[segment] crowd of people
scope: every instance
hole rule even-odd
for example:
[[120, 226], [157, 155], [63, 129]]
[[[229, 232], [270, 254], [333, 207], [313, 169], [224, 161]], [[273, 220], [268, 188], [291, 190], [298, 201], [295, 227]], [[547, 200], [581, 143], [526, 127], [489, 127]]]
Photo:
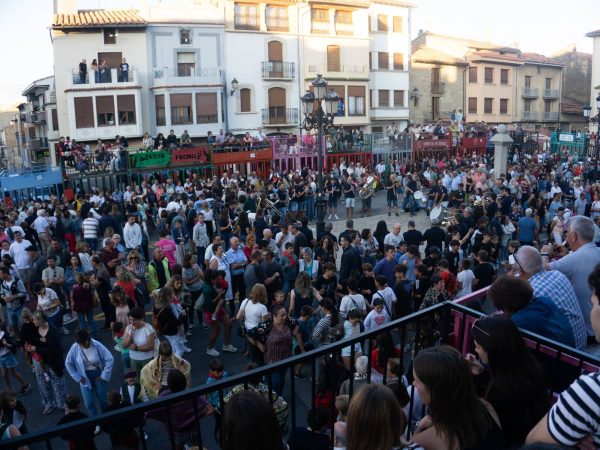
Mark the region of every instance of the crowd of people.
[[[188, 341], [201, 341], [210, 359], [206, 384], [228, 377], [221, 353], [240, 354], [248, 370], [370, 331], [381, 330], [376, 340], [345, 346], [338, 355], [319, 359], [316, 370], [317, 397], [304, 426], [292, 431], [299, 448], [330, 448], [333, 433], [335, 448], [386, 450], [393, 448], [518, 448], [526, 439], [570, 445], [595, 436], [596, 419], [566, 419], [563, 411], [581, 407], [581, 397], [595, 402], [600, 388], [595, 375], [582, 375], [549, 411], [551, 390], [564, 389], [574, 378], [557, 380], [525, 347], [517, 327], [584, 352], [598, 337], [596, 288], [600, 287], [600, 186], [596, 162], [557, 154], [511, 152], [506, 174], [495, 174], [487, 155], [419, 160], [407, 163], [383, 161], [373, 168], [343, 163], [325, 172], [329, 219], [338, 218], [337, 202], [343, 198], [347, 218], [345, 230], [336, 236], [330, 221], [319, 235], [313, 229], [318, 173], [308, 167], [291, 174], [224, 174], [207, 179], [189, 171], [185, 180], [166, 178], [160, 173], [138, 185], [133, 179], [123, 190], [76, 192], [73, 199], [52, 197], [1, 205], [0, 366], [6, 387], [2, 403], [3, 439], [27, 432], [27, 411], [17, 396], [25, 396], [33, 388], [21, 359], [30, 366], [41, 398], [43, 416], [66, 410], [62, 423], [179, 392], [192, 385]], [[176, 409], [150, 411], [145, 419], [175, 424], [177, 445], [197, 443], [195, 417], [215, 416], [215, 435], [224, 449], [285, 448], [290, 373], [274, 371], [268, 383], [258, 378], [227, 392], [180, 403]], [[420, 317], [419, 326], [404, 337], [385, 326], [394, 320], [489, 286], [487, 300], [469, 304], [484, 311], [491, 307], [504, 313], [478, 320], [473, 327], [475, 354], [464, 355], [442, 344], [448, 332], [448, 317], [441, 313]], [[406, 228], [380, 220], [371, 228], [355, 229], [353, 220], [356, 192], [371, 177], [375, 180], [372, 195], [362, 200], [362, 212], [370, 216], [371, 198], [384, 189], [390, 217], [446, 208], [446, 213], [420, 231], [412, 218]], [[137, 422], [117, 424], [64, 438], [93, 447], [95, 433], [108, 432], [114, 447], [138, 448]], [[301, 383], [310, 373], [299, 364], [292, 375]], [[66, 376], [78, 383], [80, 392], [67, 392]], [[107, 387], [116, 376], [125, 380], [119, 391]], [[406, 359], [397, 343], [413, 358], [411, 371], [406, 369]], [[233, 345], [234, 332], [244, 339], [241, 351]], [[76, 338], [70, 347], [64, 344], [68, 333]], [[15, 394], [12, 378], [20, 384]]]

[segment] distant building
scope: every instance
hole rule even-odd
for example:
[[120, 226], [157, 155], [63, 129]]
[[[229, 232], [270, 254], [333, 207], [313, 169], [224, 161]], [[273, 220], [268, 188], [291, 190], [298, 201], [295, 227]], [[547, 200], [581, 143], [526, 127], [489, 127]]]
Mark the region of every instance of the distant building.
[[588, 53], [578, 52], [574, 46], [573, 47], [563, 50], [552, 55], [553, 59], [563, 64], [563, 86], [562, 93], [563, 97], [584, 105], [589, 102], [591, 89], [592, 65], [592, 55]]

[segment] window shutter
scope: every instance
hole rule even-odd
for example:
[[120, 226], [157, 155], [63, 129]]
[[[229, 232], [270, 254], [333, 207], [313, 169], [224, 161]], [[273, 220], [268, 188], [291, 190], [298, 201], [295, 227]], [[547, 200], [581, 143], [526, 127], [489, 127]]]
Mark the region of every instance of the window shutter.
[[401, 33], [402, 31], [402, 19], [404, 19], [400, 16], [394, 16], [393, 19], [393, 32], [396, 33]]
[[217, 115], [217, 93], [196, 93], [196, 110], [198, 115]]
[[240, 112], [250, 112], [251, 110], [251, 93], [250, 89], [246, 88], [244, 88], [240, 90]]
[[135, 111], [135, 96], [133, 95], [120, 95], [118, 96], [117, 97], [117, 102], [119, 112], [124, 111]]
[[54, 108], [52, 110], [51, 108], [52, 125], [52, 129], [53, 131], [57, 131], [59, 130], [58, 121], [58, 117], [57, 110], [58, 109]]
[[269, 61], [283, 61], [283, 54], [282, 43], [278, 41], [272, 41], [268, 42], [268, 55]]
[[97, 114], [103, 114], [110, 113], [114, 114], [114, 96], [96, 96], [96, 110]]
[[156, 108], [165, 108], [164, 95], [156, 95], [155, 98], [155, 102]]
[[380, 90], [378, 91], [379, 95], [379, 102], [378, 106], [381, 107], [389, 107], [389, 91], [387, 90]]
[[170, 98], [171, 107], [190, 107], [191, 109], [192, 101], [192, 95], [190, 94], [172, 94], [171, 93]]
[[378, 69], [382, 70], [386, 70], [389, 69], [389, 54], [386, 52], [378, 52]]
[[351, 97], [364, 97], [365, 95], [365, 87], [363, 86], [348, 86], [348, 96]]
[[327, 67], [328, 71], [333, 71], [337, 72], [340, 71], [340, 47], [336, 45], [332, 45], [327, 47]]
[[286, 100], [285, 96], [286, 92], [284, 88], [271, 88], [268, 92], [269, 107], [286, 107]]
[[404, 91], [402, 90], [394, 90], [394, 107], [403, 107], [404, 105]]
[[379, 15], [377, 16], [378, 22], [378, 31], [388, 31], [388, 16], [386, 15]]
[[395, 53], [393, 54], [394, 60], [394, 70], [404, 70], [403, 64], [404, 62], [404, 55], [401, 53]]
[[92, 97], [75, 97], [74, 102], [76, 128], [89, 128], [95, 126], [94, 119], [93, 105], [93, 101]]

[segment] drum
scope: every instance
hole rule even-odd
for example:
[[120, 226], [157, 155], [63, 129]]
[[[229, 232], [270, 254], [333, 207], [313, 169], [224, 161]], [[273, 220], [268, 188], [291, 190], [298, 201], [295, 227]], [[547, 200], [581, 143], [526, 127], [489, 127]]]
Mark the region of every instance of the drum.
[[422, 198], [423, 200], [424, 194], [420, 191], [415, 191], [413, 195], [415, 200], [418, 201], [420, 201]]
[[430, 220], [432, 221], [437, 219], [438, 220], [441, 218], [443, 210], [442, 206], [437, 206], [433, 208], [432, 209], [430, 213]]

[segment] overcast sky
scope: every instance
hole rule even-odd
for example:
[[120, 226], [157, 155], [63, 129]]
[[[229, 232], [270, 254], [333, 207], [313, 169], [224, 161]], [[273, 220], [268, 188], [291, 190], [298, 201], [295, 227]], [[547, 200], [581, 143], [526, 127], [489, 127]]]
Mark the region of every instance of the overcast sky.
[[[600, 28], [600, 0], [507, 0], [500, 1], [480, 0], [413, 0], [418, 6], [413, 12], [413, 38], [420, 28], [438, 33], [491, 41], [499, 44], [520, 46], [521, 50], [549, 55], [574, 43], [580, 51], [592, 52], [592, 40], [585, 37], [585, 33]], [[9, 63], [0, 73], [0, 107], [7, 104], [22, 101], [21, 93], [33, 80], [53, 74], [52, 47], [48, 28], [52, 18], [53, 0], [0, 0], [0, 17], [4, 18], [0, 33], [3, 60]], [[79, 0], [79, 8], [84, 9], [96, 8], [100, 6], [125, 8], [135, 6], [139, 0]]]

